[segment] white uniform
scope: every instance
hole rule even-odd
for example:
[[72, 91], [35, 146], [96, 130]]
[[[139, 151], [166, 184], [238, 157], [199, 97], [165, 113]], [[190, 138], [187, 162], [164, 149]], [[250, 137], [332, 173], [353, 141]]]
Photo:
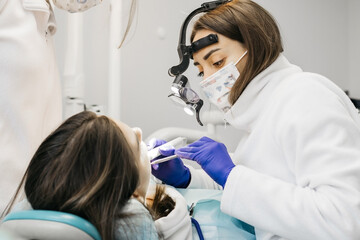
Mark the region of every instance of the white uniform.
[[55, 31], [55, 23], [53, 13], [46, 0], [0, 0], [0, 134], [0, 213], [9, 201], [19, 183], [34, 152], [42, 141], [62, 120], [61, 93], [58, 70], [55, 61], [52, 36]]
[[[225, 116], [226, 120], [237, 129], [242, 138], [232, 158], [237, 166], [230, 172], [223, 194], [221, 206], [223, 212], [247, 222], [255, 227], [257, 239], [303, 239], [329, 240], [334, 239], [359, 239], [360, 235], [360, 119], [357, 111], [345, 93], [325, 77], [315, 74], [303, 72], [300, 68], [289, 63], [284, 56], [280, 56], [273, 64], [253, 79], [233, 107]], [[219, 187], [199, 170], [191, 169], [192, 179], [189, 187]]]

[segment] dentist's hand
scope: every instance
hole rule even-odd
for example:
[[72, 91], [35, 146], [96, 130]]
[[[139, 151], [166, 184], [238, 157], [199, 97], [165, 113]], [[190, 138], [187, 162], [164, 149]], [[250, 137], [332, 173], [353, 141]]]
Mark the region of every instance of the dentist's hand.
[[[191, 178], [190, 170], [184, 165], [181, 159], [177, 158], [165, 162], [157, 164], [151, 165], [151, 170], [153, 175], [165, 183], [172, 186], [179, 188], [185, 188], [189, 185]], [[159, 150], [162, 155], [154, 159], [155, 160], [161, 159], [161, 158], [174, 155], [175, 148], [169, 149], [161, 149], [161, 146]], [[158, 146], [162, 145], [167, 142], [163, 140], [154, 140], [151, 144], [150, 148], [154, 148]]]
[[210, 177], [216, 182], [223, 187], [224, 187], [231, 170], [235, 167], [234, 163], [230, 157], [226, 148], [224, 144], [215, 141], [207, 137], [202, 137], [201, 139], [185, 147], [177, 149], [175, 152], [176, 155], [182, 158], [193, 160], [195, 160]]

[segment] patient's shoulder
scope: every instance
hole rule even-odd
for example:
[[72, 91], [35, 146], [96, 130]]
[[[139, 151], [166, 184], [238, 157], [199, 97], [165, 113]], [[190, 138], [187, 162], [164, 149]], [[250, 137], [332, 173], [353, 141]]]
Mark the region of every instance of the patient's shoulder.
[[131, 198], [123, 209], [122, 214], [123, 215], [117, 222], [118, 226], [116, 234], [116, 239], [150, 239], [150, 240], [154, 239], [158, 239], [158, 234], [156, 230], [154, 222], [149, 212], [144, 205], [137, 200], [133, 198]]

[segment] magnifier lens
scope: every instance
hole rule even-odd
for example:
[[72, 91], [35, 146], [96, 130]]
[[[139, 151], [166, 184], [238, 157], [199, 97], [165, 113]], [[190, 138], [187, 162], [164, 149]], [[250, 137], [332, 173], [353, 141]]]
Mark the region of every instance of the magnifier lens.
[[170, 94], [169, 97], [172, 101], [178, 105], [182, 106], [182, 107], [186, 106], [186, 102], [183, 102], [185, 101], [181, 99], [181, 97], [176, 94], [172, 93], [174, 94]]
[[194, 115], [194, 111], [192, 110], [191, 106], [188, 106], [188, 105], [184, 107], [184, 111], [189, 115], [193, 116]]
[[189, 102], [194, 103], [198, 102], [200, 99], [200, 98], [196, 92], [190, 88], [183, 88], [179, 89], [179, 92], [180, 96], [188, 100]]
[[178, 93], [179, 92], [179, 88], [176, 86], [171, 86], [171, 91], [175, 93]]

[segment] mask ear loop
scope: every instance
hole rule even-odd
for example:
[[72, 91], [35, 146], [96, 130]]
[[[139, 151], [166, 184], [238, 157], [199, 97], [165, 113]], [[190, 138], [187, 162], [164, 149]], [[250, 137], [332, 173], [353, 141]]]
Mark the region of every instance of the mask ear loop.
[[240, 58], [236, 61], [234, 65], [236, 66], [247, 53], [249, 51], [246, 50]]

